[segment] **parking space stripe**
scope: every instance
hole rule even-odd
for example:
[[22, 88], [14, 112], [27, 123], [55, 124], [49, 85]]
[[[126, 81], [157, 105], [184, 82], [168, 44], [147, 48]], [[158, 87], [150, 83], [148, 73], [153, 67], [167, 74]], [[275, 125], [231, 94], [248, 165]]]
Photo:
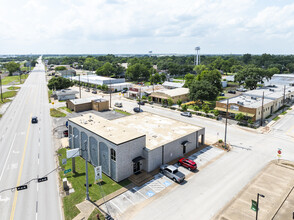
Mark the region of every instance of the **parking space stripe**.
[[110, 200], [109, 203], [110, 203], [117, 208], [117, 209], [120, 213], [124, 213], [123, 212], [115, 203]]
[[143, 194], [134, 188], [133, 189], [141, 195], [146, 199], [148, 198]]

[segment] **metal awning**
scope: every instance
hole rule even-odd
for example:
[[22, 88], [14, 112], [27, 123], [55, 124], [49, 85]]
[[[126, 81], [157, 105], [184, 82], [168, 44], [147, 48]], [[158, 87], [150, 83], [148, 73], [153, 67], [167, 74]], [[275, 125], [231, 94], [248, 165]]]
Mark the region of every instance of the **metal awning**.
[[189, 141], [185, 141], [181, 143], [181, 145], [186, 147], [190, 142]]
[[141, 156], [139, 156], [135, 158], [131, 161], [135, 163], [141, 160], [146, 159]]
[[[228, 109], [228, 112], [231, 113], [236, 114], [241, 113], [246, 116], [253, 117], [255, 116], [255, 114], [244, 112], [239, 111], [230, 109]], [[225, 112], [227, 111], [226, 108], [216, 107], [215, 106], [215, 110], [217, 110]]]

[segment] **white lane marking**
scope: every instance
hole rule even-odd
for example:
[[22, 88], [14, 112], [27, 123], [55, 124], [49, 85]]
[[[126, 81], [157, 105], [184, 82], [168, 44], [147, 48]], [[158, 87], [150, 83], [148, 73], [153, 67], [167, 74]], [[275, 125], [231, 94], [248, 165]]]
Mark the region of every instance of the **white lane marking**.
[[122, 195], [131, 203], [133, 204], [131, 205], [135, 205], [136, 204], [127, 197], [128, 196]]
[[17, 151], [13, 150], [12, 153], [15, 154], [19, 154], [20, 152], [21, 151]]
[[114, 202], [110, 201], [109, 202], [118, 209], [120, 213], [123, 213], [121, 209], [116, 205], [115, 206]]
[[39, 184], [37, 182], [37, 193], [38, 191], [38, 186]]
[[37, 218], [38, 214], [37, 212], [36, 215], [36, 220], [38, 219], [38, 216]]
[[38, 165], [39, 163], [39, 157], [38, 159]]
[[4, 170], [6, 169], [6, 165], [11, 152], [11, 150], [15, 140], [16, 134], [15, 134], [11, 145], [10, 148], [8, 155], [6, 158], [6, 160], [3, 167], [0, 177], [0, 183], [3, 176]]
[[146, 199], [148, 199], [146, 196], [134, 188], [132, 188]]

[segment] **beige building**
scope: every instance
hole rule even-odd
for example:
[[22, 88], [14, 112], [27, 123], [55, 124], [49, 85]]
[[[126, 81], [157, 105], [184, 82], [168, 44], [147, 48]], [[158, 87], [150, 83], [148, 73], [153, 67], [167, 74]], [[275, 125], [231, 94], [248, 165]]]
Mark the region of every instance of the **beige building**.
[[162, 165], [180, 157], [204, 144], [205, 132], [204, 128], [188, 124], [178, 121], [145, 112], [112, 120], [108, 120], [91, 113], [69, 119], [69, 142], [70, 148], [81, 148], [81, 157], [85, 158], [88, 153], [88, 160], [95, 166], [102, 166], [102, 171], [107, 175], [116, 181], [120, 181], [134, 174], [140, 173], [140, 171], [145, 171], [150, 172]]
[[78, 112], [90, 110], [103, 111], [109, 110], [109, 101], [104, 99], [96, 98], [98, 97], [90, 97], [92, 98], [79, 99], [67, 100], [66, 103], [67, 108], [68, 108], [75, 112]]
[[[278, 86], [269, 86], [261, 88], [262, 89], [251, 90], [242, 94], [242, 95], [234, 97], [229, 99], [228, 111], [231, 117], [234, 117], [236, 114], [241, 113], [245, 115], [246, 119], [252, 119], [253, 121], [257, 121], [261, 119], [261, 117], [265, 118], [269, 116], [283, 106], [283, 102], [285, 98], [285, 103], [287, 103], [294, 100], [294, 86], [286, 86], [280, 85]], [[227, 100], [223, 100], [216, 102], [216, 109], [220, 111], [220, 113], [224, 115], [226, 112]], [[262, 108], [263, 110], [263, 117], [262, 114]], [[264, 99], [262, 99], [264, 93]]]
[[152, 101], [159, 103], [162, 103], [162, 100], [165, 100], [166, 103], [168, 99], [171, 98], [175, 104], [178, 100], [182, 100], [183, 102], [188, 101], [189, 89], [187, 88], [177, 88], [175, 89], [165, 89], [159, 90], [155, 92], [151, 93], [150, 97], [152, 97]]

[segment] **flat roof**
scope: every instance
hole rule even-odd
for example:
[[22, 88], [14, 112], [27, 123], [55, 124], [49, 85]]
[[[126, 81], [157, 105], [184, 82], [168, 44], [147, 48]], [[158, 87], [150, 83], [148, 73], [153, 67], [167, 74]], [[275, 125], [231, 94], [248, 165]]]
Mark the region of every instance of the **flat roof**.
[[192, 133], [202, 129], [202, 127], [192, 125], [175, 120], [167, 118], [157, 115], [146, 112], [135, 114], [130, 116], [119, 118], [112, 121], [118, 124], [122, 125], [126, 128], [130, 129], [132, 131], [137, 131], [141, 133], [146, 134], [146, 148], [151, 150], [171, 142], [188, 135]]
[[176, 140], [180, 138], [202, 129], [202, 127], [200, 127], [188, 124], [175, 120], [163, 117], [153, 114], [145, 112], [134, 114], [135, 115], [128, 116], [113, 120], [108, 120], [96, 115], [91, 113], [87, 114], [74, 118], [69, 119], [69, 120], [106, 139], [118, 145], [122, 143], [127, 142], [140, 137], [146, 136], [146, 148], [151, 150]]
[[[248, 91], [244, 93], [243, 94], [229, 99], [229, 103], [232, 103], [239, 104], [245, 107], [252, 108], [257, 108], [261, 106], [262, 104], [262, 97], [264, 92], [264, 104], [270, 103], [271, 102], [284, 96], [284, 86], [282, 85], [277, 85], [274, 87], [265, 87], [258, 89]], [[286, 86], [285, 89], [285, 96], [286, 96], [290, 93], [294, 94], [294, 87], [292, 86]], [[226, 104], [227, 100], [221, 100], [220, 102]]]
[[179, 88], [180, 88], [184, 86], [184, 83], [179, 83], [166, 81], [161, 85], [166, 86], [174, 87]]
[[[173, 97], [183, 95], [189, 94], [189, 89], [187, 88], [177, 88], [173, 89], [164, 89], [153, 92], [155, 93], [159, 93], [167, 95], [171, 97]], [[153, 93], [150, 95], [155, 95], [155, 96], [158, 94], [153, 94]]]
[[76, 105], [88, 103], [92, 101], [93, 100], [105, 101], [107, 100], [97, 97], [90, 97], [88, 98], [76, 99], [68, 100], [71, 102]]
[[92, 113], [88, 113], [74, 118], [71, 118], [68, 120], [96, 134], [104, 138], [117, 145], [144, 136], [144, 134], [139, 132], [136, 130], [127, 128], [124, 126], [114, 122], [114, 120], [111, 121], [103, 118]]
[[64, 90], [60, 90], [56, 91], [56, 95], [58, 96], [63, 95], [67, 95], [76, 94], [79, 92], [74, 90], [68, 89], [62, 89]]

